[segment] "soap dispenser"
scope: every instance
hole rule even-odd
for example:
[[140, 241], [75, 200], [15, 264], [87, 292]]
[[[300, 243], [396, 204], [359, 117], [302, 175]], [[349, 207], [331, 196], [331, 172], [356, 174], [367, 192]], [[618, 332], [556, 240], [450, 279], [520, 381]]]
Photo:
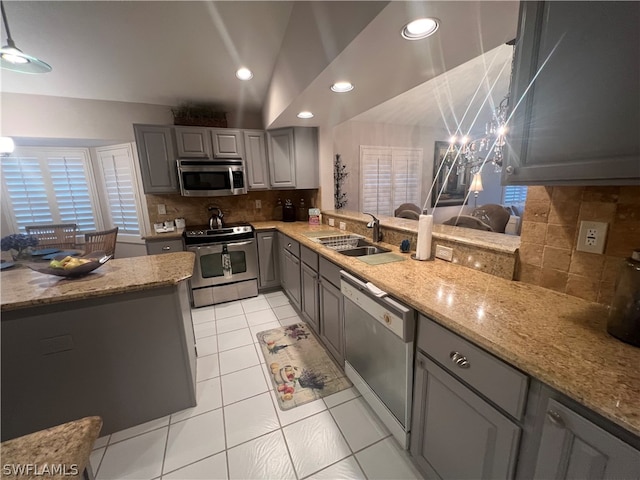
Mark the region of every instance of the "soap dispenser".
[[632, 253], [631, 257], [626, 259], [617, 279], [615, 288], [615, 292], [608, 319], [607, 326], [607, 330], [610, 334], [624, 342], [640, 347], [640, 249], [636, 249]]

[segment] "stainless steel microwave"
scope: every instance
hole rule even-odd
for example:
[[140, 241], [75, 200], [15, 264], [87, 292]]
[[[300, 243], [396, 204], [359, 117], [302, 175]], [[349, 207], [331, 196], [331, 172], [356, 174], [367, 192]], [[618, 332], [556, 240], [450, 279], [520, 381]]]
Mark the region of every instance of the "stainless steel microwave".
[[247, 194], [246, 181], [243, 159], [236, 159], [203, 160], [187, 159], [177, 159], [178, 173], [181, 195], [190, 197], [197, 196], [207, 197], [214, 196], [223, 196]]

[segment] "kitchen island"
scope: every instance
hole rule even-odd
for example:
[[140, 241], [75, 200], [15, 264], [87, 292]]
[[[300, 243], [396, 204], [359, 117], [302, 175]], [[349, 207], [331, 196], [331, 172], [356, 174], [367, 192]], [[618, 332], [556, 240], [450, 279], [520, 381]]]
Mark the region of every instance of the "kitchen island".
[[1, 310], [2, 360], [2, 436], [4, 440], [83, 417], [96, 415], [103, 418], [103, 434], [121, 430], [195, 405], [195, 354], [187, 282], [193, 271], [194, 255], [188, 251], [163, 255], [114, 259], [84, 277], [69, 279], [39, 273], [26, 268], [16, 268], [2, 272]]
[[[514, 281], [437, 259], [423, 262], [411, 260], [405, 253], [406, 260], [372, 266], [354, 257], [349, 257], [322, 246], [313, 239], [314, 232], [351, 233], [324, 225], [313, 226], [299, 222], [252, 222], [257, 230], [277, 229], [344, 269], [368, 281], [432, 319], [536, 379], [609, 420], [626, 432], [637, 442], [640, 434], [640, 349], [624, 343], [606, 334], [606, 323], [608, 310], [605, 306], [536, 286]], [[399, 254], [397, 245], [380, 243], [384, 247]]]

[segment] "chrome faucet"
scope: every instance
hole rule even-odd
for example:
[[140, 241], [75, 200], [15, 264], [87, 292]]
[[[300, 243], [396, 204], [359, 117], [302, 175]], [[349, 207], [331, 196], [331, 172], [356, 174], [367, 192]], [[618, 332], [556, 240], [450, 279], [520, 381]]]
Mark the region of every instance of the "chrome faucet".
[[370, 215], [372, 217], [372, 221], [371, 221], [367, 224], [367, 228], [372, 228], [373, 230], [373, 243], [378, 242], [382, 240], [382, 233], [380, 229], [380, 221], [373, 214], [365, 212], [362, 212], [366, 215]]

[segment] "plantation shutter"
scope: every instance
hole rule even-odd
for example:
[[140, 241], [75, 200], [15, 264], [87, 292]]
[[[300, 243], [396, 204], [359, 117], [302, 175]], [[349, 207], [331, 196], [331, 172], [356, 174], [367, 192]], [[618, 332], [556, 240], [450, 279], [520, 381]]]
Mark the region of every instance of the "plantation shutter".
[[422, 160], [422, 149], [361, 146], [360, 185], [360, 209], [364, 212], [392, 216], [395, 209], [403, 203], [413, 203], [419, 206], [422, 180], [421, 170]]
[[368, 212], [374, 214], [391, 215], [392, 207], [392, 179], [393, 169], [391, 152], [387, 149], [378, 149], [367, 147], [361, 147], [361, 166], [360, 170], [361, 180], [361, 191], [360, 207], [363, 212]]
[[24, 233], [26, 225], [54, 223], [50, 207], [45, 183], [41, 167], [38, 158], [31, 156], [1, 157], [3, 188], [3, 203], [8, 202], [19, 232]]
[[97, 230], [97, 209], [93, 178], [90, 172], [88, 151], [84, 149], [72, 149], [34, 148], [18, 147], [10, 157], [1, 157], [3, 211], [17, 232], [25, 233], [25, 226], [65, 223], [76, 223], [80, 231], [87, 232]]
[[52, 156], [47, 159], [53, 189], [58, 210], [60, 223], [76, 223], [80, 232], [89, 232], [97, 230], [93, 202], [87, 178], [87, 171], [88, 163], [85, 156]]
[[420, 204], [420, 193], [422, 181], [421, 169], [422, 161], [422, 151], [415, 149], [393, 149], [392, 153], [393, 171], [393, 184], [394, 188], [393, 193], [393, 208], [394, 210], [403, 203], [412, 203], [418, 205]]
[[105, 194], [113, 227], [119, 227], [119, 234], [140, 235], [140, 230], [136, 196], [134, 171], [129, 149], [125, 147], [117, 147], [119, 148], [98, 149], [98, 158], [104, 181]]
[[506, 205], [520, 204], [524, 204], [526, 200], [527, 192], [527, 186], [514, 186], [510, 185], [505, 187], [504, 192], [503, 204]]

